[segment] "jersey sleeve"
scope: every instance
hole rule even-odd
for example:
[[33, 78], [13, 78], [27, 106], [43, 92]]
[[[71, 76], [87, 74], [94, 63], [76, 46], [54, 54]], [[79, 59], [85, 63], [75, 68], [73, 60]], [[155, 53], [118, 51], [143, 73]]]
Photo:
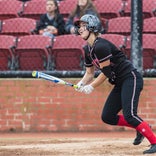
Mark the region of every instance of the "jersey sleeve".
[[89, 50], [87, 45], [83, 47], [85, 54], [85, 61], [84, 65], [87, 67], [92, 67], [93, 65], [91, 60], [89, 56]]
[[101, 42], [99, 43], [95, 46], [95, 52], [96, 56], [99, 61], [99, 63], [101, 63], [111, 58], [112, 57], [111, 48], [111, 44], [110, 46], [108, 42], [106, 43], [103, 42], [102, 44]]

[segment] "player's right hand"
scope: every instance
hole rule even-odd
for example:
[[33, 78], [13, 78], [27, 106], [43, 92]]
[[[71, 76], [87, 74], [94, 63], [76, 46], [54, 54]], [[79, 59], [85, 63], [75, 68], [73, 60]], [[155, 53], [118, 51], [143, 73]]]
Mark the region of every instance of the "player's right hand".
[[75, 88], [76, 91], [81, 92], [82, 92], [84, 84], [82, 81], [80, 81], [76, 84], [77, 88]]

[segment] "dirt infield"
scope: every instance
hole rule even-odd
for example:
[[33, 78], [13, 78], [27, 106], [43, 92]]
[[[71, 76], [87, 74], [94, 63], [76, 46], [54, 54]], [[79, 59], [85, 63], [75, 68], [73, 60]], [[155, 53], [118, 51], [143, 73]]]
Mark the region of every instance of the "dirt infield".
[[143, 156], [142, 152], [149, 148], [149, 142], [145, 139], [141, 145], [135, 146], [132, 143], [135, 136], [135, 132], [103, 132], [101, 133], [21, 133], [18, 134], [14, 133], [0, 133], [0, 156]]

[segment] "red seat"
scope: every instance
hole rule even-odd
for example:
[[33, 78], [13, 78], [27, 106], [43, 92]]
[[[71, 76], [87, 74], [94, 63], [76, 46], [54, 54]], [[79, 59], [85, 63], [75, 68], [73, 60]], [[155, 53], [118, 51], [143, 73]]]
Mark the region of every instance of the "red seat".
[[121, 16], [130, 16], [131, 14], [131, 0], [127, 0], [125, 1], [123, 0], [122, 3], [122, 9]]
[[125, 36], [130, 35], [131, 31], [131, 18], [129, 17], [116, 17], [118, 18], [109, 19], [108, 24], [108, 28], [107, 33], [116, 34], [120, 34], [125, 35], [127, 35]]
[[49, 37], [40, 35], [29, 35], [25, 36], [22, 36], [18, 38], [17, 47], [15, 50], [16, 62], [17, 60], [18, 64], [17, 70], [49, 70], [50, 68], [50, 55], [49, 53], [51, 49], [52, 45], [52, 41]]
[[[142, 1], [143, 13], [143, 18], [148, 18], [152, 16], [153, 16], [152, 10], [154, 9], [155, 3], [156, 0], [144, 0]], [[125, 16], [131, 16], [131, 0], [125, 0], [127, 1], [123, 1], [123, 6], [122, 15]]]
[[57, 70], [82, 70], [83, 68], [84, 55], [83, 50], [83, 46], [85, 43], [85, 41], [81, 38], [77, 36], [73, 35], [63, 35], [61, 36], [56, 36], [53, 47], [52, 54], [54, 58], [55, 68]]
[[[156, 53], [156, 35], [154, 34], [143, 34], [143, 39], [142, 46], [143, 52], [142, 50], [143, 58], [143, 69], [149, 69], [154, 68], [154, 65], [156, 62], [155, 63], [156, 59], [155, 61]], [[127, 44], [126, 49], [127, 53], [129, 53], [129, 57], [130, 57], [131, 47], [131, 39], [129, 35]]]
[[149, 17], [156, 16], [156, 0], [150, 0], [146, 1], [148, 0], [143, 0], [143, 12], [145, 16], [146, 14], [148, 18]]
[[27, 18], [11, 18], [13, 19], [9, 19], [2, 21], [2, 29], [0, 34], [3, 34], [16, 36], [20, 36], [32, 34], [32, 29], [33, 31], [36, 27], [36, 20]]
[[111, 19], [109, 18], [114, 18], [120, 16], [120, 12], [122, 7], [122, 1], [120, 0], [114, 0], [116, 1], [112, 0], [97, 0], [93, 1], [93, 3], [100, 14], [102, 18]]
[[150, 18], [144, 19], [143, 29], [143, 33], [156, 33], [156, 17], [152, 17]]
[[30, 0], [32, 1], [28, 1], [24, 3], [24, 5], [23, 9], [20, 14], [21, 17], [31, 18], [34, 19], [39, 20], [41, 15], [46, 13], [46, 0]]
[[1, 0], [0, 3], [0, 20], [2, 20], [6, 19], [19, 17], [18, 14], [18, 13], [22, 7], [22, 5], [23, 3], [17, 0]]
[[154, 65], [156, 62], [155, 63], [156, 59], [155, 61], [156, 55], [156, 35], [154, 34], [143, 34], [143, 62], [144, 60], [143, 65], [144, 69], [147, 69], [154, 68]]
[[108, 26], [108, 19], [102, 18], [101, 19], [101, 23], [103, 27], [105, 30], [106, 33]]
[[64, 1], [60, 1], [59, 4], [59, 9], [61, 14], [62, 14], [65, 19], [66, 20], [71, 12], [76, 8], [77, 0], [62, 0]]
[[0, 35], [0, 70], [13, 70], [14, 68], [14, 60], [13, 49], [15, 48], [16, 44], [16, 37], [12, 36], [4, 35]]
[[124, 50], [126, 46], [126, 36], [117, 34], [102, 34], [101, 37], [115, 44], [116, 46], [117, 47], [122, 50]]

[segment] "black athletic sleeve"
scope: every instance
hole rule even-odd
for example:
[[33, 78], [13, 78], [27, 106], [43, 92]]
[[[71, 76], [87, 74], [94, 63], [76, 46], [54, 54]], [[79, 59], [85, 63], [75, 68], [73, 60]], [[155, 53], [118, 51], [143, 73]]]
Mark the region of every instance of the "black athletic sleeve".
[[111, 44], [108, 43], [110, 42], [106, 42], [102, 40], [99, 42], [98, 41], [96, 45], [95, 46], [95, 54], [97, 58], [99, 61], [99, 63], [103, 62], [111, 58], [112, 57], [111, 48]]
[[85, 54], [85, 61], [84, 65], [87, 67], [92, 67], [93, 65], [89, 55], [90, 55], [89, 52], [88, 46], [87, 45], [83, 47]]

